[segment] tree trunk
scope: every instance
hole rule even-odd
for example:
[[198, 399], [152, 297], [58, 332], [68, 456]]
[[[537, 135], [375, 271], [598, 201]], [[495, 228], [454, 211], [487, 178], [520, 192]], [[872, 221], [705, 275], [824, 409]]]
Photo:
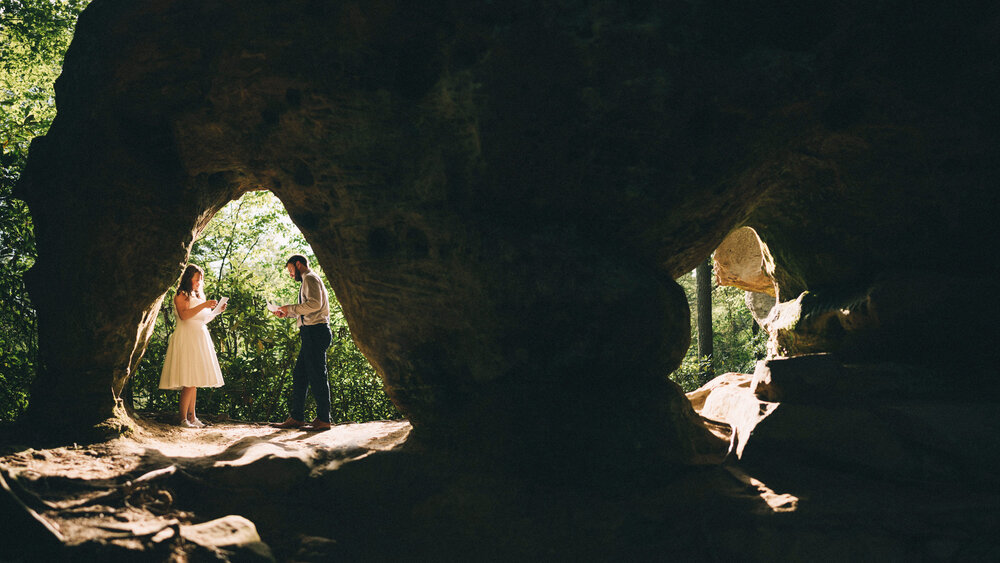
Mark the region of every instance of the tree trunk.
[[[713, 352], [712, 305], [711, 293], [712, 287], [711, 277], [712, 273], [711, 258], [708, 258], [696, 267], [697, 309], [698, 343], [698, 354], [700, 359], [712, 356]], [[710, 364], [708, 370], [708, 375], [713, 375], [713, 370]]]

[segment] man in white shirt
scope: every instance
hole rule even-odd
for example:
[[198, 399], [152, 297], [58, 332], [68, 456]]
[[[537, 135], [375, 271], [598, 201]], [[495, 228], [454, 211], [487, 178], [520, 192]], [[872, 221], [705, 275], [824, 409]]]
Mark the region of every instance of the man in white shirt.
[[[325, 351], [331, 346], [332, 336], [329, 326], [329, 304], [327, 291], [319, 275], [310, 269], [308, 259], [301, 255], [293, 255], [287, 260], [286, 269], [290, 276], [301, 283], [298, 304], [281, 305], [274, 314], [281, 318], [296, 317], [302, 343], [293, 372], [293, 384], [289, 417], [282, 423], [272, 425], [278, 428], [299, 428], [305, 430], [326, 430], [331, 428], [330, 406], [331, 402]], [[310, 387], [317, 406], [317, 418], [308, 424], [304, 422], [304, 411], [306, 395]]]

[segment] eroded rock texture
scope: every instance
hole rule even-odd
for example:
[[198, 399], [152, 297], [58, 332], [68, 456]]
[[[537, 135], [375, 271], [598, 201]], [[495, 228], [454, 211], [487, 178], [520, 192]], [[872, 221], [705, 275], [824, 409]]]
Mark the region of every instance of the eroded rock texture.
[[96, 0], [84, 13], [57, 87], [59, 114], [48, 136], [36, 141], [20, 191], [35, 216], [39, 258], [28, 283], [38, 309], [44, 368], [32, 393], [31, 415], [72, 425], [105, 417], [141, 354], [159, 300], [177, 279], [194, 235], [219, 207], [246, 190], [268, 189], [277, 194], [316, 252], [337, 293], [360, 346], [384, 379], [390, 395], [425, 439], [500, 451], [527, 450], [538, 464], [657, 466], [690, 460], [707, 436], [682, 394], [665, 379], [689, 345], [688, 309], [673, 277], [691, 269], [739, 225], [753, 225], [784, 270], [775, 282], [783, 302], [808, 289], [854, 287], [892, 270], [992, 274], [980, 257], [997, 251], [986, 229], [996, 210], [998, 116], [994, 104], [998, 23], [993, 13], [950, 7], [914, 8], [903, 2], [850, 2], [816, 10], [781, 0], [737, 7], [725, 2], [316, 2]]
[[774, 280], [776, 266], [766, 247], [752, 228], [742, 227], [730, 233], [713, 253], [713, 268], [716, 284], [737, 287], [749, 292], [765, 294], [773, 298], [776, 294]]

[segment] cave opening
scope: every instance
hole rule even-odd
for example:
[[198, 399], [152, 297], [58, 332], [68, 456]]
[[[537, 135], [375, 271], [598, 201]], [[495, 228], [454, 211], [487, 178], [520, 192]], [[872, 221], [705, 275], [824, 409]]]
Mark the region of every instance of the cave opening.
[[[684, 290], [690, 311], [691, 343], [680, 366], [669, 377], [686, 392], [691, 392], [705, 384], [717, 375], [725, 373], [753, 374], [757, 362], [767, 357], [769, 336], [765, 321], [776, 302], [776, 285], [769, 271], [774, 272], [773, 259], [767, 246], [752, 227], [744, 226], [734, 229], [704, 261], [699, 267], [677, 278], [677, 282]], [[702, 339], [709, 339], [712, 344], [705, 346]]]
[[[214, 299], [228, 298], [228, 309], [209, 324], [225, 384], [221, 387], [200, 389], [197, 398], [197, 409], [207, 421], [279, 421], [287, 417], [292, 370], [301, 342], [294, 322], [277, 319], [266, 309], [268, 304], [296, 303], [299, 285], [288, 276], [284, 266], [288, 257], [296, 253], [308, 258], [311, 268], [324, 280], [330, 300], [330, 326], [333, 340], [326, 357], [332, 398], [332, 422], [394, 419], [401, 416], [385, 394], [380, 377], [355, 344], [341, 306], [311, 246], [274, 193], [264, 189], [248, 191], [226, 204], [200, 229], [190, 248], [187, 263], [203, 267], [206, 298]], [[122, 392], [125, 405], [142, 416], [171, 421], [177, 408], [178, 392], [159, 389], [158, 384], [170, 335], [178, 321], [170, 303], [178, 288], [175, 282], [160, 299], [155, 322], [145, 343], [145, 353]], [[309, 393], [306, 405], [306, 419], [314, 419], [315, 401]]]

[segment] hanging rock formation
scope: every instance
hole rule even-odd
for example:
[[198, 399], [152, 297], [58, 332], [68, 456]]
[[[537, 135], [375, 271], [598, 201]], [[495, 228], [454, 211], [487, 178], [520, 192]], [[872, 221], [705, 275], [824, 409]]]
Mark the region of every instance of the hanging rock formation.
[[[774, 274], [775, 265], [766, 248], [752, 228], [742, 227], [729, 234], [722, 242], [713, 254], [713, 267], [717, 284], [737, 287], [749, 292], [764, 294], [775, 297]], [[772, 273], [768, 273], [769, 268]]]
[[[43, 369], [32, 391], [30, 417], [73, 426], [103, 420], [140, 359], [160, 301], [177, 279], [196, 233], [222, 205], [249, 189], [272, 189], [311, 244], [334, 288], [360, 347], [383, 378], [390, 396], [412, 421], [417, 440], [493, 453], [525, 452], [534, 467], [567, 467], [597, 476], [609, 468], [650, 471], [693, 460], [712, 441], [682, 394], [666, 378], [689, 346], [688, 308], [673, 278], [694, 267], [737, 226], [753, 226], [782, 268], [774, 283], [785, 302], [806, 290], [844, 292], [894, 272], [962, 273], [996, 283], [982, 257], [997, 254], [986, 229], [996, 214], [1000, 124], [995, 108], [997, 17], [950, 6], [915, 8], [904, 2], [855, 2], [814, 9], [781, 0], [737, 7], [724, 2], [375, 2], [95, 0], [82, 16], [57, 87], [59, 114], [47, 136], [35, 141], [18, 194], [29, 203], [36, 225], [39, 258], [27, 281], [38, 312]], [[979, 330], [975, 322], [953, 327], [962, 338]], [[907, 341], [908, 325], [900, 323], [897, 340]]]

